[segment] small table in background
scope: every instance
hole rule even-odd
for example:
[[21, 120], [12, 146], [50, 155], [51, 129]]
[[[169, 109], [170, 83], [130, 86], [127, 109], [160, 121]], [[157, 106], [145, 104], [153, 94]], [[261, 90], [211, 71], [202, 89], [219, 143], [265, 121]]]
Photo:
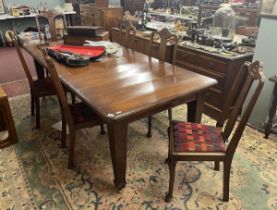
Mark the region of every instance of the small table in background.
[[267, 139], [271, 131], [272, 132], [277, 133], [277, 131], [274, 131], [272, 128], [273, 120], [276, 114], [277, 100], [277, 75], [276, 75], [269, 78], [270, 81], [275, 83], [273, 93], [273, 97], [271, 105], [269, 111], [269, 115], [268, 120], [265, 125], [265, 138]]

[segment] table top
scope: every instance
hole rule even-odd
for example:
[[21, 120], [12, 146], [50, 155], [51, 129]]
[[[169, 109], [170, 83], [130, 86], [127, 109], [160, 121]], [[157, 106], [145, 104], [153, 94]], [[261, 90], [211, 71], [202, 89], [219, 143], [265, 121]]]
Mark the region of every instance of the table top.
[[[122, 48], [117, 54], [117, 56], [107, 56], [96, 62], [91, 62], [88, 66], [77, 68], [68, 67], [62, 64], [55, 62], [56, 69], [63, 83], [70, 88], [73, 92], [90, 106], [94, 110], [103, 117], [107, 119], [117, 119], [124, 118], [148, 109], [164, 104], [169, 103], [174, 100], [191, 95], [217, 84], [216, 80], [164, 62], [160, 62], [156, 59], [129, 49]], [[45, 67], [45, 61], [40, 51], [36, 45], [25, 45], [25, 49], [41, 64]]]

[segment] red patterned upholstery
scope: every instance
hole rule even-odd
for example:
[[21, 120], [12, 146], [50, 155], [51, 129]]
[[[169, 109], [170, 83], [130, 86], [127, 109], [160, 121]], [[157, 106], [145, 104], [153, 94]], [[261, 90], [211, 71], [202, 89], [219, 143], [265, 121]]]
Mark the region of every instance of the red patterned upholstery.
[[35, 87], [38, 89], [40, 94], [45, 95], [54, 95], [55, 93], [54, 85], [53, 84], [50, 78], [46, 78], [42, 79], [36, 80], [34, 82]]
[[192, 123], [177, 121], [173, 121], [173, 127], [174, 149], [175, 152], [225, 152], [225, 147], [223, 139], [222, 139], [220, 130], [216, 127]]
[[77, 104], [73, 104], [69, 105], [70, 110], [72, 114], [73, 119], [75, 124], [90, 122], [93, 120], [93, 121], [97, 122], [101, 122], [101, 119], [94, 113], [91, 110], [86, 104], [82, 103], [75, 103]]

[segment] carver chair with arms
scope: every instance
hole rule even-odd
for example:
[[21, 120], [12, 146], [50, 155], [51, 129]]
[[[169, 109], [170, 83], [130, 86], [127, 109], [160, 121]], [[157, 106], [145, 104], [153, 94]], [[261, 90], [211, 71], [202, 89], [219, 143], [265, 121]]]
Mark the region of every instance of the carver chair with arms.
[[61, 110], [62, 118], [62, 147], [66, 147], [66, 128], [68, 125], [69, 137], [69, 151], [68, 164], [68, 168], [73, 168], [75, 146], [76, 130], [96, 126], [98, 125], [101, 126], [101, 134], [105, 134], [105, 132], [102, 120], [84, 103], [80, 102], [73, 104], [68, 104], [67, 101], [62, 84], [56, 71], [55, 66], [52, 59], [48, 55], [46, 49], [42, 48], [43, 53], [47, 64], [47, 70], [54, 85], [59, 102]]
[[[158, 59], [162, 61], [165, 61], [166, 59], [166, 55], [168, 43], [172, 44], [173, 46], [172, 64], [174, 65], [175, 63], [177, 47], [178, 43], [178, 39], [176, 35], [175, 34], [171, 34], [169, 30], [166, 28], [164, 28], [159, 31], [155, 32], [152, 33], [150, 41], [150, 45], [149, 56], [153, 56], [153, 48], [159, 48], [158, 51]], [[149, 116], [148, 119], [148, 128], [147, 137], [151, 137], [152, 135], [152, 116]], [[168, 117], [171, 122], [172, 119], [172, 109], [168, 109]], [[158, 36], [160, 40], [160, 43], [158, 44], [154, 42], [155, 35], [156, 36]]]
[[[227, 121], [223, 131], [220, 127], [216, 127], [188, 122], [176, 121], [171, 121], [170, 126], [168, 130], [169, 140], [168, 162], [170, 174], [169, 187], [169, 191], [165, 199], [167, 202], [171, 201], [173, 194], [175, 171], [177, 161], [215, 161], [215, 169], [219, 171], [219, 162], [222, 161], [224, 166], [223, 169], [223, 201], [229, 201], [229, 188], [231, 164], [237, 147], [251, 113], [262, 89], [264, 84], [264, 79], [262, 65], [260, 62], [256, 61], [253, 63], [247, 62], [242, 66], [242, 70], [231, 88], [234, 89], [240, 82], [239, 76], [247, 74], [247, 77], [238, 98], [236, 100], [235, 105]], [[237, 118], [240, 113], [245, 100], [252, 85], [254, 84], [252, 88], [253, 92], [248, 103], [244, 107], [245, 109], [237, 126], [228, 143], [228, 139], [235, 126]], [[228, 99], [226, 103], [228, 107], [232, 100], [232, 99]]]

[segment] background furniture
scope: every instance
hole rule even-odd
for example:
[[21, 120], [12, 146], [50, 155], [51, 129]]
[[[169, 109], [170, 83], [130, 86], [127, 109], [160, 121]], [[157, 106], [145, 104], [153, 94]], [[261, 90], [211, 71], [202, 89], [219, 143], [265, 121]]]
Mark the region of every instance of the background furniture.
[[[209, 89], [206, 99], [204, 109], [204, 113], [216, 120], [217, 120], [223, 110], [224, 103], [230, 95], [231, 91], [230, 87], [232, 87], [236, 77], [239, 73], [241, 69], [242, 64], [246, 61], [251, 61], [253, 56], [252, 52], [240, 55], [234, 56], [223, 56], [187, 46], [179, 45], [177, 49], [176, 60], [176, 65], [186, 68], [193, 71], [213, 78], [219, 81], [217, 85]], [[235, 90], [238, 96], [240, 89], [240, 85]], [[243, 83], [245, 78], [241, 76], [241, 84]]]
[[88, 36], [76, 36], [64, 35], [63, 38], [64, 44], [75, 45], [84, 45], [84, 44], [86, 40], [93, 41], [109, 41], [109, 33], [108, 31], [104, 31], [104, 32], [100, 34], [95, 36], [96, 37]]
[[[247, 26], [253, 26], [253, 27], [257, 25], [257, 15], [259, 11], [258, 9], [246, 8], [242, 8], [232, 7], [232, 8], [235, 12], [237, 16], [240, 16], [247, 17], [248, 21], [247, 22]], [[199, 5], [198, 22], [199, 25], [202, 25], [202, 15], [204, 10], [208, 10], [215, 11], [218, 9], [219, 9], [220, 5], [218, 4], [201, 4], [203, 5]]]
[[251, 34], [258, 34], [258, 29], [259, 31], [258, 27], [241, 26], [240, 26], [239, 25], [237, 32], [237, 34], [245, 35], [247, 36]]
[[1, 87], [0, 85], [0, 134], [3, 133], [6, 131], [7, 131], [7, 136], [2, 136], [0, 135], [0, 149], [1, 149], [10, 145], [18, 142], [18, 139], [14, 123], [7, 96]]
[[272, 102], [269, 111], [268, 120], [265, 125], [265, 138], [268, 138], [269, 134], [270, 135], [273, 122], [274, 117], [276, 116], [277, 102], [277, 75], [270, 77], [269, 80], [274, 83], [274, 87], [273, 94]]
[[[188, 103], [189, 110], [188, 119], [190, 121], [200, 122], [205, 93], [208, 88], [216, 84], [216, 80], [167, 63], [160, 63], [157, 59], [141, 54], [129, 49], [123, 48], [117, 55], [112, 57], [108, 56], [102, 58], [100, 62], [91, 63], [87, 66], [80, 68], [75, 68], [73, 72], [71, 68], [55, 62], [55, 66], [62, 82], [68, 87], [97, 113], [104, 122], [107, 122], [114, 175], [114, 183], [118, 190], [124, 188], [126, 184], [127, 146], [127, 132], [128, 124], [139, 119], [152, 115], [184, 103]], [[41, 65], [46, 66], [43, 55], [37, 47], [33, 45], [25, 45], [24, 47]]]
[[[26, 30], [29, 27], [37, 27], [35, 19], [35, 16], [38, 14], [31, 13], [33, 14], [22, 16], [17, 16], [15, 17], [8, 14], [4, 14], [0, 15], [0, 29], [3, 33], [8, 30], [16, 30], [17, 32], [21, 32]], [[68, 25], [73, 25], [75, 24], [73, 20], [76, 13], [77, 12], [73, 11], [71, 12], [63, 12], [64, 16], [65, 14], [66, 20]]]
[[[49, 10], [44, 13], [39, 14], [35, 17], [36, 21], [37, 27], [40, 37], [41, 40], [46, 39], [57, 40], [62, 38], [66, 29], [66, 21], [65, 17], [62, 13], [58, 13], [54, 11]], [[41, 37], [43, 36], [43, 33], [45, 37]]]
[[[167, 202], [171, 201], [173, 194], [175, 171], [177, 161], [215, 161], [215, 169], [219, 171], [219, 161], [224, 162], [223, 201], [229, 201], [229, 188], [231, 165], [235, 151], [242, 135], [250, 115], [261, 91], [263, 87], [264, 81], [262, 65], [257, 61], [253, 63], [245, 63], [243, 67], [243, 71], [240, 72], [241, 76], [247, 74], [247, 77], [238, 97], [236, 99], [235, 105], [233, 110], [229, 117], [223, 132], [217, 127], [198, 124], [188, 122], [174, 121], [173, 120], [169, 128], [169, 144], [168, 163], [170, 172], [169, 191], [166, 197]], [[255, 87], [250, 99], [234, 133], [227, 146], [225, 148], [225, 141], [226, 143], [235, 125], [237, 119], [249, 90], [255, 79], [258, 83]], [[236, 86], [239, 86], [241, 82], [238, 76], [231, 88], [231, 92], [233, 96], [236, 92]], [[226, 103], [232, 103], [232, 96], [226, 100]]]
[[122, 19], [123, 15], [123, 9], [121, 8], [116, 8], [98, 7], [93, 4], [80, 4], [81, 25], [88, 26], [103, 26], [105, 30], [109, 31], [111, 33], [112, 31], [112, 27], [118, 27]]

